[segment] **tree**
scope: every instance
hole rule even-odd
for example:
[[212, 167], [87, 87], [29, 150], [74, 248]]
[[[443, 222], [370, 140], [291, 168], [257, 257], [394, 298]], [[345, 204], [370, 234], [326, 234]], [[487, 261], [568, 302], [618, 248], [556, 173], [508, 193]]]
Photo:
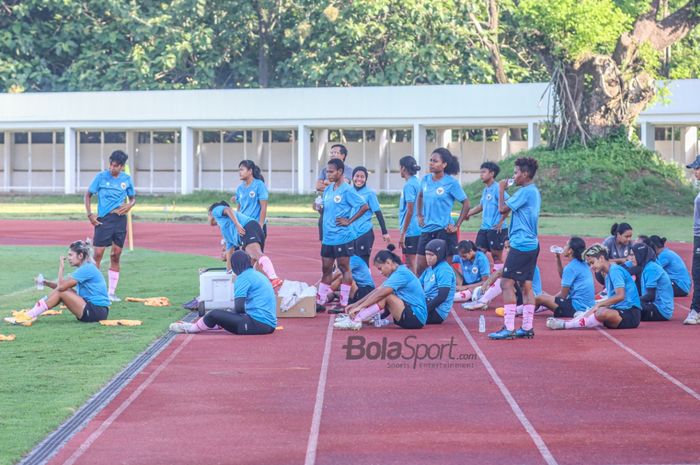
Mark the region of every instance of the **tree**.
[[637, 117], [654, 98], [657, 92], [655, 77], [660, 67], [660, 54], [667, 48], [687, 36], [700, 21], [700, 0], [691, 0], [679, 6], [666, 17], [659, 18], [660, 1], [620, 0], [613, 2], [606, 0], [516, 0], [514, 13], [526, 42], [539, 57], [551, 76], [553, 99], [553, 125], [555, 130], [551, 132], [551, 142], [554, 147], [561, 147], [574, 140], [578, 140], [585, 145], [591, 138], [607, 136], [633, 124]]

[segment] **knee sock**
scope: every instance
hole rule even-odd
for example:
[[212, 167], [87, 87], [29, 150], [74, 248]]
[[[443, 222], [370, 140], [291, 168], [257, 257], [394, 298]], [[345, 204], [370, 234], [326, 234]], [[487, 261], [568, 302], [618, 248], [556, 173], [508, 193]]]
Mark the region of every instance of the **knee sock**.
[[516, 305], [514, 304], [506, 304], [504, 307], [504, 325], [509, 331], [513, 331], [515, 327], [515, 323]]
[[489, 303], [499, 295], [502, 293], [501, 285], [501, 281], [502, 280], [498, 279], [487, 289], [479, 300], [484, 303]]
[[325, 304], [327, 302], [328, 294], [332, 291], [330, 285], [329, 285], [322, 282], [319, 284], [317, 296], [317, 303], [321, 305]]
[[42, 300], [37, 301], [33, 308], [27, 312], [27, 315], [32, 318], [36, 318], [48, 309], [48, 307], [45, 300], [41, 299]]
[[351, 292], [351, 285], [345, 284], [341, 284], [340, 289], [340, 296], [339, 300], [341, 306], [345, 306], [348, 305], [350, 290]]
[[370, 318], [374, 315], [379, 313], [383, 310], [376, 304], [374, 304], [360, 311], [353, 319], [353, 321], [358, 322], [364, 321]]
[[115, 271], [111, 269], [108, 270], [109, 291], [109, 295], [114, 295], [116, 291], [117, 286], [119, 279], [119, 271]]
[[468, 290], [464, 290], [456, 292], [454, 296], [454, 302], [465, 302], [470, 300], [472, 296], [472, 294], [471, 290], [466, 289]]
[[523, 305], [523, 316], [522, 329], [526, 330], [531, 330], [533, 327], [533, 319], [534, 315], [535, 307], [534, 305]]
[[564, 327], [567, 329], [573, 329], [586, 327], [593, 328], [602, 324], [596, 319], [594, 313], [586, 317], [581, 317], [575, 318], [564, 323]]
[[258, 259], [258, 263], [261, 269], [266, 276], [271, 280], [277, 279], [278, 277], [276, 274], [274, 267], [271, 261], [267, 256], [263, 255]]

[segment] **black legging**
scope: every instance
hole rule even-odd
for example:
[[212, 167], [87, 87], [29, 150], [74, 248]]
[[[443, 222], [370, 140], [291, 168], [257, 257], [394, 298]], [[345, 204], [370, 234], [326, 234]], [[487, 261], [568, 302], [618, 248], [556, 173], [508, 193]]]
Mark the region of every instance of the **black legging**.
[[269, 334], [275, 331], [275, 327], [270, 326], [266, 324], [258, 322], [245, 313], [236, 313], [224, 310], [212, 310], [203, 317], [204, 324], [209, 328], [213, 328], [218, 325], [227, 331], [239, 335], [252, 335]]
[[445, 321], [443, 319], [438, 312], [434, 309], [429, 312], [427, 317], [426, 324], [441, 324]]
[[694, 240], [692, 264], [691, 268], [692, 270], [693, 289], [693, 293], [691, 305], [691, 309], [698, 311], [700, 311], [700, 236], [694, 236]]
[[688, 292], [687, 292], [682, 289], [674, 282], [672, 282], [672, 285], [674, 293], [674, 297], [684, 297], [688, 296]]
[[652, 302], [642, 302], [641, 315], [641, 321], [668, 321], [659, 311], [656, 305]]

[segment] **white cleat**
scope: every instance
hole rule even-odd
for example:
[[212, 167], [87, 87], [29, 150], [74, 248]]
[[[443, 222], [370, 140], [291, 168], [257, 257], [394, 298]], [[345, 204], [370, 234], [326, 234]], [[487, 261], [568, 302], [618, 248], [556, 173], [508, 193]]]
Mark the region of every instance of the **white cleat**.
[[112, 302], [121, 302], [122, 299], [117, 296], [114, 294], [109, 294], [108, 297], [111, 303]]
[[347, 313], [342, 313], [335, 316], [335, 322], [343, 321], [344, 320], [350, 317], [349, 316]]
[[549, 317], [546, 322], [546, 326], [550, 329], [555, 330], [561, 330], [565, 329], [564, 322], [565, 324], [564, 320], [558, 319], [553, 317]]
[[346, 318], [339, 321], [334, 322], [334, 327], [338, 329], [352, 330], [356, 331], [362, 328], [362, 323], [361, 321], [356, 322], [351, 318]]
[[686, 318], [683, 322], [684, 325], [696, 325], [700, 324], [700, 315], [695, 309], [691, 309]]
[[185, 334], [193, 333], [192, 328], [193, 324], [191, 323], [184, 322], [180, 321], [173, 323], [169, 326], [170, 331], [177, 333], [187, 333]]

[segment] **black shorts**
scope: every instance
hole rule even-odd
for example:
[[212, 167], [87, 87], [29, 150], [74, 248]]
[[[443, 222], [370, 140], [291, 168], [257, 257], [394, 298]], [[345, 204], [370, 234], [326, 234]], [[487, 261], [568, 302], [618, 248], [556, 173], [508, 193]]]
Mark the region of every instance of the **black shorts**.
[[417, 253], [420, 236], [412, 236], [408, 237], [405, 237], [404, 242], [404, 247], [402, 247], [402, 253], [405, 255], [416, 255]]
[[564, 299], [560, 297], [555, 297], [555, 303], [557, 304], [557, 308], [554, 311], [554, 317], [557, 318], [567, 317], [571, 318], [577, 310], [574, 309], [572, 302], [570, 298]]
[[483, 251], [499, 251], [504, 250], [505, 242], [508, 238], [508, 229], [502, 229], [500, 233], [495, 229], [490, 229], [488, 230], [480, 229], [477, 234], [475, 243], [477, 247]]
[[259, 243], [262, 251], [264, 251], [265, 239], [265, 235], [263, 229], [257, 221], [251, 221], [244, 226], [245, 232], [241, 237], [242, 248], [245, 249], [246, 246], [253, 243]]
[[448, 257], [457, 253], [456, 249], [457, 247], [457, 233], [448, 233], [444, 228], [439, 230], [430, 232], [422, 233], [419, 238], [417, 249], [417, 255], [425, 255], [425, 249], [427, 244], [434, 239], [440, 239], [445, 240], [447, 248], [447, 255]]
[[669, 321], [659, 311], [656, 305], [653, 303], [642, 302], [642, 308], [640, 313], [640, 317], [641, 321]]
[[676, 283], [672, 281], [672, 285], [674, 293], [674, 297], [684, 297], [688, 296], [688, 292], [680, 288]]
[[609, 329], [629, 329], [636, 328], [639, 326], [641, 319], [641, 312], [639, 308], [635, 307], [631, 307], [630, 309], [621, 310], [615, 309], [610, 309], [618, 312], [622, 319], [621, 323], [616, 327], [611, 327], [606, 324]]
[[427, 317], [426, 324], [430, 325], [433, 324], [442, 324], [444, 320], [443, 319], [438, 312], [434, 309], [429, 312]]
[[536, 250], [525, 252], [511, 247], [504, 264], [502, 277], [520, 282], [527, 281], [532, 281], [539, 253], [539, 245]]
[[349, 257], [355, 255], [354, 246], [354, 241], [345, 244], [335, 245], [330, 245], [322, 244], [321, 251], [321, 257], [326, 258], [332, 258]]
[[361, 286], [359, 287], [358, 287], [355, 293], [349, 300], [349, 304], [351, 304], [356, 302], [360, 300], [366, 296], [374, 290], [375, 290], [375, 287], [365, 286]]
[[404, 305], [404, 309], [401, 316], [401, 319], [399, 320], [394, 319], [394, 323], [404, 329], [421, 329], [424, 325], [418, 319], [415, 315], [413, 311], [411, 306], [405, 301], [403, 301]]
[[108, 247], [114, 244], [119, 247], [123, 247], [125, 242], [127, 231], [127, 215], [119, 215], [115, 213], [109, 213], [107, 216], [96, 218], [101, 224], [94, 227], [93, 244], [96, 247]]
[[371, 230], [366, 233], [356, 238], [354, 242], [355, 254], [362, 257], [370, 257], [375, 238], [374, 236], [374, 232], [375, 231]]
[[109, 307], [99, 306], [94, 305], [88, 301], [83, 310], [83, 316], [77, 320], [84, 322], [97, 322], [108, 318], [109, 311]]

